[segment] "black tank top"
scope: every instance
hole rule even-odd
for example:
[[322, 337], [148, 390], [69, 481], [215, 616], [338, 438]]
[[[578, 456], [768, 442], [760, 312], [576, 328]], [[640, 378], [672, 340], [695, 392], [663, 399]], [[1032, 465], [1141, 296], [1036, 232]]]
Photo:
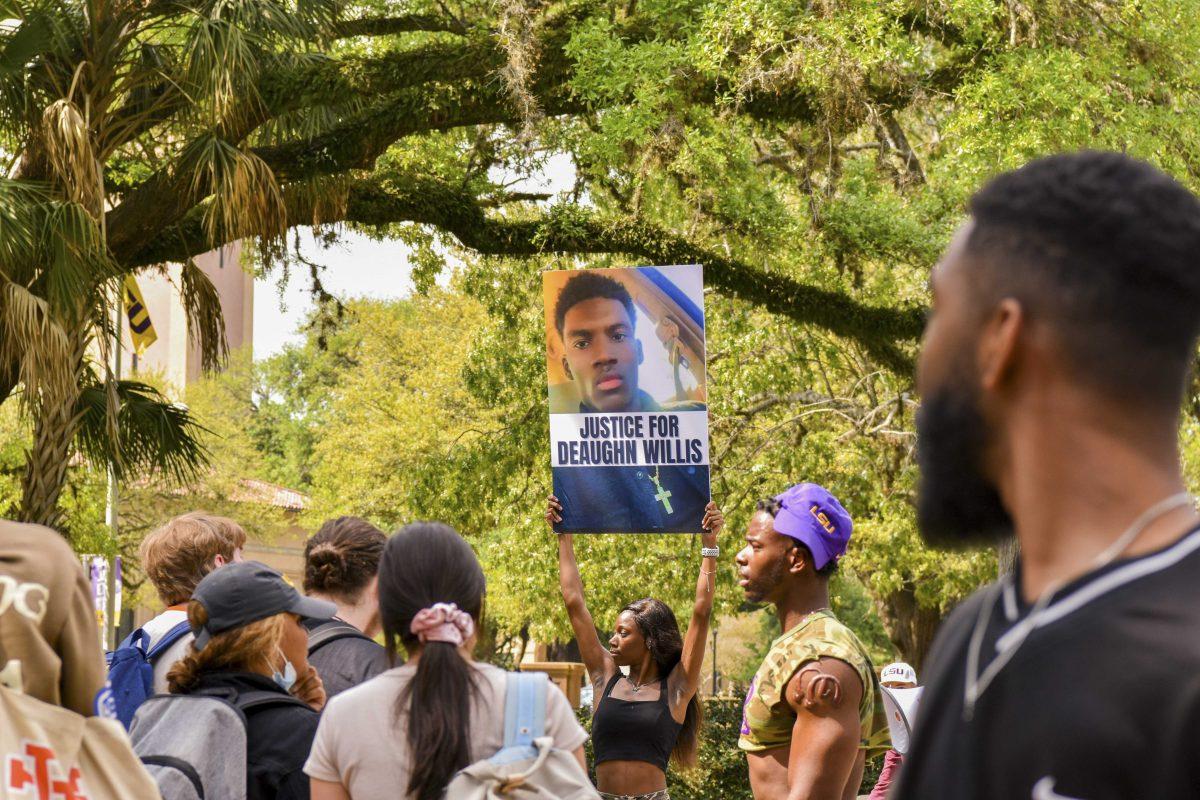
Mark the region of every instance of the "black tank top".
[[682, 725], [674, 720], [670, 710], [666, 677], [660, 681], [660, 698], [654, 701], [632, 701], [610, 696], [615, 685], [622, 675], [619, 671], [607, 684], [594, 716], [592, 729], [595, 763], [618, 760], [647, 762], [665, 771]]

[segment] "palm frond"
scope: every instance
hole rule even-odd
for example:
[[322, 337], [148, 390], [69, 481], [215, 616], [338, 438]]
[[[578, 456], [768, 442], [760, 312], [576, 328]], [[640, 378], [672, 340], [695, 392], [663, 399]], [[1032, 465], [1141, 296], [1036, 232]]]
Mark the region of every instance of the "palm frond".
[[25, 116], [45, 105], [33, 97], [34, 83], [31, 79], [36, 68], [43, 86], [47, 78], [71, 63], [81, 19], [78, 6], [58, 0], [7, 0], [0, 15], [6, 21], [0, 31], [0, 127], [20, 142], [27, 139], [30, 120]]
[[96, 221], [81, 204], [71, 202], [50, 204], [46, 209], [42, 233], [42, 246], [39, 253], [43, 278], [40, 282], [42, 293], [55, 311], [61, 313], [79, 313], [81, 302], [115, 273], [116, 268], [105, 249], [101, 232]]
[[280, 114], [271, 118], [254, 132], [253, 140], [256, 145], [271, 145], [299, 139], [311, 139], [328, 131], [366, 108], [367, 103], [361, 99], [355, 98], [334, 106], [316, 106]]
[[0, 278], [0, 360], [19, 363], [19, 378], [27, 389], [23, 396], [32, 401], [44, 391], [59, 395], [75, 382], [73, 352], [68, 334], [55, 319], [47, 302], [20, 285]]
[[227, 344], [224, 319], [218, 291], [207, 276], [192, 260], [183, 265], [180, 282], [181, 298], [188, 317], [188, 326], [192, 342], [199, 345], [202, 369], [206, 371], [217, 369], [224, 364], [227, 354]]
[[43, 14], [35, 14], [26, 18], [23, 9], [17, 8], [19, 4], [6, 2], [0, 12], [7, 19], [16, 19], [21, 24], [13, 25], [0, 36], [0, 74], [7, 78], [22, 73], [30, 62], [53, 47], [60, 31], [53, 19]]
[[151, 473], [163, 474], [181, 484], [194, 479], [198, 471], [208, 465], [208, 453], [201, 440], [208, 431], [197, 423], [185, 406], [171, 403], [154, 387], [137, 381], [123, 380], [116, 382], [116, 395], [119, 401], [118, 436], [113, 440], [107, 421], [109, 398], [105, 385], [97, 380], [87, 384], [80, 395], [76, 410], [80, 422], [75, 445], [90, 463], [113, 466], [118, 477]]
[[257, 97], [256, 84], [259, 73], [259, 49], [253, 35], [236, 23], [226, 19], [201, 17], [191, 28], [185, 51], [188, 83], [196, 88], [196, 97], [208, 99], [214, 123], [227, 118], [249, 98]]
[[181, 178], [190, 179], [191, 190], [196, 196], [207, 197], [204, 220], [206, 232], [214, 245], [249, 236], [279, 237], [286, 231], [286, 210], [281, 191], [269, 166], [252, 152], [240, 148], [214, 135], [204, 135], [192, 142], [180, 159]]
[[67, 198], [84, 206], [97, 216], [101, 213], [102, 182], [100, 165], [93, 150], [91, 133], [85, 115], [70, 98], [61, 98], [48, 105], [43, 114], [43, 127], [48, 161]]
[[36, 265], [36, 254], [43, 239], [45, 213], [53, 203], [44, 186], [30, 182], [0, 178], [0, 234], [0, 270], [6, 273], [10, 280], [23, 283], [32, 278], [31, 271]]
[[213, 14], [255, 32], [257, 38], [265, 43], [313, 41], [318, 37], [320, 29], [335, 21], [338, 9], [336, 0], [300, 0], [294, 4], [281, 0], [213, 0], [211, 6]]

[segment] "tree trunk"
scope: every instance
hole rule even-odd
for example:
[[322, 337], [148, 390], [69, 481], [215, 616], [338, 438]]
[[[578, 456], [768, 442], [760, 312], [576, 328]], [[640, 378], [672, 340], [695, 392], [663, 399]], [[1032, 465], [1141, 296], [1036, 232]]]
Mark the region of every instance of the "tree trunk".
[[927, 654], [942, 618], [939, 609], [922, 607], [916, 601], [915, 587], [908, 586], [889, 595], [881, 601], [875, 603], [889, 636], [903, 660], [919, 671]]
[[0, 363], [0, 406], [9, 398], [19, 382], [19, 373], [17, 364], [13, 363]]
[[74, 434], [74, 404], [63, 399], [51, 408], [44, 407], [36, 422], [32, 450], [28, 453], [26, 468], [22, 482], [21, 521], [39, 524], [54, 528], [60, 525], [62, 513], [57, 505], [65, 483], [71, 444]]
[[568, 662], [577, 663], [582, 661], [582, 659], [577, 641], [573, 638], [565, 643], [558, 642], [552, 643], [546, 645], [546, 660], [550, 662]]
[[1020, 553], [1020, 549], [1019, 542], [1015, 536], [1002, 541], [998, 547], [998, 578], [1012, 573], [1015, 569], [1017, 559]]
[[82, 366], [86, 341], [81, 331], [77, 336], [75, 351], [72, 356], [76, 369], [76, 379], [60, 393], [48, 394], [40, 399], [35, 417], [34, 439], [32, 448], [27, 454], [25, 472], [22, 479], [22, 497], [19, 515], [20, 521], [38, 524], [58, 529], [64, 515], [58, 504], [66, 481], [67, 471], [72, 453], [72, 445], [79, 423], [77, 408], [80, 392], [79, 373]]

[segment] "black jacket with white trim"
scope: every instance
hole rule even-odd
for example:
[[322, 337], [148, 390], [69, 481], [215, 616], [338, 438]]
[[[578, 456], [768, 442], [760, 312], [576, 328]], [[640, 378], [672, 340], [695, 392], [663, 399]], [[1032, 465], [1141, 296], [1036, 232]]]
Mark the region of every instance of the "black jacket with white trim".
[[1097, 569], [1064, 587], [1039, 617], [1039, 622], [979, 698], [968, 722], [964, 713], [967, 653], [983, 604], [989, 603], [980, 659], [980, 671], [1020, 637], [1008, 634], [1031, 612], [1013, 590], [983, 590], [962, 604], [943, 625], [925, 667], [926, 683], [910, 752], [906, 756], [895, 797], [904, 800], [1089, 800], [1143, 798], [1150, 800], [1200, 799], [1200, 579], [1200, 529], [1164, 549]]

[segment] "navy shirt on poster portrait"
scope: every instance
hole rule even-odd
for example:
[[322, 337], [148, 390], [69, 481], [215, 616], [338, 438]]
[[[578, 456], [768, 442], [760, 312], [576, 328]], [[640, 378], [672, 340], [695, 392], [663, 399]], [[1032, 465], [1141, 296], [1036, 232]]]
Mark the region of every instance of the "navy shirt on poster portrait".
[[554, 526], [558, 532], [600, 532], [613, 531], [698, 533], [709, 498], [709, 465], [688, 466], [634, 467], [574, 467], [553, 469], [554, 493], [562, 505], [562, 522]]
[[[554, 531], [563, 533], [652, 532], [700, 533], [705, 507], [710, 499], [709, 464], [696, 465], [556, 467], [552, 469], [554, 493], [563, 506], [562, 521], [554, 526]], [[704, 411], [706, 404], [689, 401], [659, 404], [643, 390], [639, 390], [629, 411], [642, 413]], [[579, 413], [601, 413], [589, 405], [580, 403]]]

